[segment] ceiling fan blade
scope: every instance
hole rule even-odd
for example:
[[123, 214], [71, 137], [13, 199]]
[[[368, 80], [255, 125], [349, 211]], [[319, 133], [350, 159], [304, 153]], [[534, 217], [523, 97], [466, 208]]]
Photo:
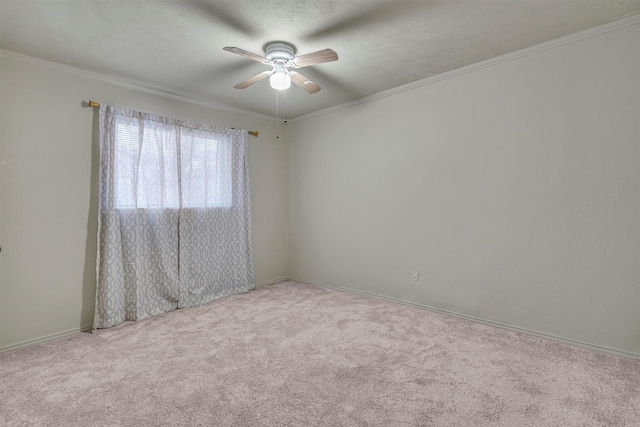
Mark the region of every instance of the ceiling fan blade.
[[269, 76], [272, 72], [270, 71], [265, 71], [263, 72], [258, 74], [234, 86], [234, 88], [238, 89], [242, 89], [246, 88], [255, 83]]
[[266, 58], [245, 50], [237, 47], [224, 47], [223, 50], [240, 55], [261, 63], [269, 63], [269, 60]]
[[318, 85], [311, 81], [303, 75], [294, 71], [290, 73], [291, 80], [298, 86], [305, 90], [309, 93], [312, 94], [316, 93], [320, 91], [320, 87]]
[[327, 62], [335, 61], [339, 59], [337, 53], [331, 49], [325, 49], [319, 51], [300, 56], [293, 59], [292, 62], [298, 67], [304, 67], [312, 65], [319, 64]]

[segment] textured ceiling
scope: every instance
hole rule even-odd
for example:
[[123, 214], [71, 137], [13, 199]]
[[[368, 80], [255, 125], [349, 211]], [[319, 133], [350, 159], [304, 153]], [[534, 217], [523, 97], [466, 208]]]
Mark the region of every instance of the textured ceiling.
[[233, 85], [268, 68], [264, 65], [221, 50], [226, 46], [236, 46], [262, 55], [264, 43], [275, 40], [285, 40], [294, 44], [299, 55], [330, 47], [338, 53], [340, 60], [299, 70], [323, 88], [319, 93], [311, 95], [294, 86], [280, 96], [280, 117], [292, 118], [359, 98], [628, 16], [640, 13], [640, 0], [301, 0], [6, 0], [0, 0], [0, 48], [105, 75], [199, 101], [274, 116], [276, 112], [276, 93], [265, 79], [244, 90], [233, 89]]

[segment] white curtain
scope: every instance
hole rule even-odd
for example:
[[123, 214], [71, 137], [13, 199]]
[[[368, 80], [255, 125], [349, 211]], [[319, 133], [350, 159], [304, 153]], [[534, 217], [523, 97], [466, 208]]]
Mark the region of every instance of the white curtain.
[[254, 289], [246, 131], [219, 128], [142, 113], [102, 104], [99, 111], [100, 152], [99, 211], [96, 306], [94, 328], [112, 327], [126, 320], [138, 320], [174, 309], [204, 304], [216, 299]]

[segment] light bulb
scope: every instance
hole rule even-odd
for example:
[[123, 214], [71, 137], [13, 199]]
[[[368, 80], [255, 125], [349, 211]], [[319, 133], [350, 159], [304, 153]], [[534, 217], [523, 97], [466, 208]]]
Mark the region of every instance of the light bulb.
[[270, 81], [271, 87], [277, 90], [284, 90], [289, 88], [291, 83], [291, 78], [287, 72], [286, 68], [280, 64], [276, 64], [274, 73], [270, 77]]

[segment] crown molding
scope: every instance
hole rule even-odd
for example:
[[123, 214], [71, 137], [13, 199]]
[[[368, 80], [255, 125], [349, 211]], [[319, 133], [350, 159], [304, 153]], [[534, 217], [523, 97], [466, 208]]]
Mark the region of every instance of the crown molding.
[[135, 81], [123, 79], [113, 76], [92, 72], [82, 69], [34, 57], [7, 50], [0, 49], [0, 58], [12, 60], [42, 67], [97, 80], [128, 89], [200, 106], [222, 110], [228, 112], [236, 113], [271, 121], [278, 121], [274, 117], [245, 110], [230, 107], [216, 103], [197, 100], [183, 94], [176, 93], [172, 93], [163, 89]]
[[472, 72], [503, 63], [579, 41], [640, 23], [640, 14], [637, 14], [609, 23], [598, 26], [526, 48], [505, 54], [476, 63], [426, 78], [422, 79], [352, 101], [330, 107], [288, 120], [288, 125], [356, 106], [390, 96]]

